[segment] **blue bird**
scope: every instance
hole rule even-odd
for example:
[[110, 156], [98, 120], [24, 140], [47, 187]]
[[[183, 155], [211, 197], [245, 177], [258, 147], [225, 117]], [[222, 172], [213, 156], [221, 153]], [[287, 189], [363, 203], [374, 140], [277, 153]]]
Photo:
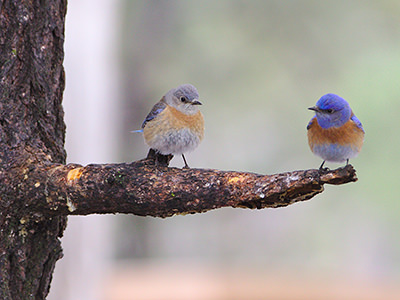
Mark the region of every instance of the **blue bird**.
[[307, 128], [308, 142], [312, 152], [323, 159], [323, 161], [319, 169], [322, 170], [325, 161], [334, 162], [342, 162], [346, 161], [346, 166], [351, 158], [356, 157], [359, 153], [362, 147], [364, 139], [364, 130], [360, 121], [354, 114], [347, 101], [335, 94], [330, 93], [321, 97], [314, 106], [308, 109], [315, 111], [315, 115], [309, 122]]

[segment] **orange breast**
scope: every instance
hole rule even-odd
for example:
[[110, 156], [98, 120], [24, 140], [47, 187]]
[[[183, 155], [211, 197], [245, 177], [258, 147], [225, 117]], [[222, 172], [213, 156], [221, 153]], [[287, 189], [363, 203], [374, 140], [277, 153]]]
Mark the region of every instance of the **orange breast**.
[[202, 113], [199, 111], [193, 115], [187, 115], [167, 105], [167, 107], [155, 118], [146, 124], [145, 128], [143, 130], [145, 140], [149, 143], [158, 136], [166, 134], [172, 131], [178, 131], [184, 129], [188, 129], [201, 140], [203, 139], [204, 135], [204, 121]]
[[202, 114], [199, 110], [196, 114], [192, 115], [187, 115], [174, 108], [169, 106], [168, 113], [171, 115], [170, 118], [171, 127], [178, 130], [186, 128], [190, 129], [192, 131], [200, 136], [200, 139], [202, 139], [204, 135], [204, 119]]
[[351, 146], [353, 148], [361, 149], [363, 144], [364, 136], [364, 132], [351, 120], [346, 123], [340, 127], [333, 127], [326, 129], [322, 128], [318, 123], [316, 118], [314, 118], [311, 123], [308, 130], [308, 140], [310, 148], [313, 149], [313, 147], [317, 145], [328, 144], [334, 144]]

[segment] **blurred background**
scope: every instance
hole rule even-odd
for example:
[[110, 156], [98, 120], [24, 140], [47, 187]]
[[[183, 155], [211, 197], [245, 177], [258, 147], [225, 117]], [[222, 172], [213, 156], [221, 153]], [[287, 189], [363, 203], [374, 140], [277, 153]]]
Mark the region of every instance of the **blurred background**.
[[[131, 162], [145, 157], [148, 150], [141, 135], [129, 132], [139, 128], [145, 116], [166, 91], [183, 83], [192, 83], [199, 90], [206, 127], [205, 139], [195, 151], [186, 156], [191, 167], [247, 171], [266, 174], [319, 167], [321, 159], [312, 155], [307, 145], [306, 126], [313, 113], [308, 110], [324, 93], [333, 92], [347, 99], [364, 126], [366, 133], [364, 148], [358, 158], [352, 160], [359, 178], [358, 182], [341, 186], [326, 186], [326, 191], [309, 201], [278, 209], [250, 210], [225, 208], [201, 214], [160, 219], [127, 215], [71, 217], [63, 238], [64, 258], [57, 263], [49, 300], [213, 299], [400, 299], [400, 203], [398, 195], [398, 178], [400, 137], [398, 133], [400, 101], [400, 2], [393, 0], [371, 1], [237, 1], [73, 0], [68, 3], [65, 49], [66, 87], [64, 98], [68, 161], [81, 164]], [[183, 167], [180, 157], [173, 159], [171, 166]], [[340, 165], [328, 164], [333, 169]]]

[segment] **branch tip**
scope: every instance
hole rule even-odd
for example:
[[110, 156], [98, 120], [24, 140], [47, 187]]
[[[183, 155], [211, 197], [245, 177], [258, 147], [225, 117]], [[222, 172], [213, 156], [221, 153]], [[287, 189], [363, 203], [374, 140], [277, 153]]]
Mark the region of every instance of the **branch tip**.
[[320, 174], [320, 182], [323, 184], [327, 184], [338, 185], [351, 182], [356, 182], [358, 179], [356, 174], [356, 170], [354, 168], [351, 164], [349, 164], [344, 167], [341, 167], [334, 170], [317, 170]]

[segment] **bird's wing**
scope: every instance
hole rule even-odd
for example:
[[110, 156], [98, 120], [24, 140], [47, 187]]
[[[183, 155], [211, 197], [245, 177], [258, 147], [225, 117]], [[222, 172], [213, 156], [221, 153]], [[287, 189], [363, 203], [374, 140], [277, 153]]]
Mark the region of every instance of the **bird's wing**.
[[351, 119], [357, 126], [359, 128], [364, 132], [364, 131], [361, 121], [353, 114], [352, 113]]
[[309, 122], [307, 126], [307, 130], [309, 130], [311, 125], [313, 121], [316, 117], [317, 116], [313, 116]]
[[153, 119], [165, 109], [167, 104], [166, 103], [164, 97], [161, 100], [155, 104], [152, 109], [146, 117], [141, 126], [143, 128], [146, 126], [147, 122], [151, 121]]

